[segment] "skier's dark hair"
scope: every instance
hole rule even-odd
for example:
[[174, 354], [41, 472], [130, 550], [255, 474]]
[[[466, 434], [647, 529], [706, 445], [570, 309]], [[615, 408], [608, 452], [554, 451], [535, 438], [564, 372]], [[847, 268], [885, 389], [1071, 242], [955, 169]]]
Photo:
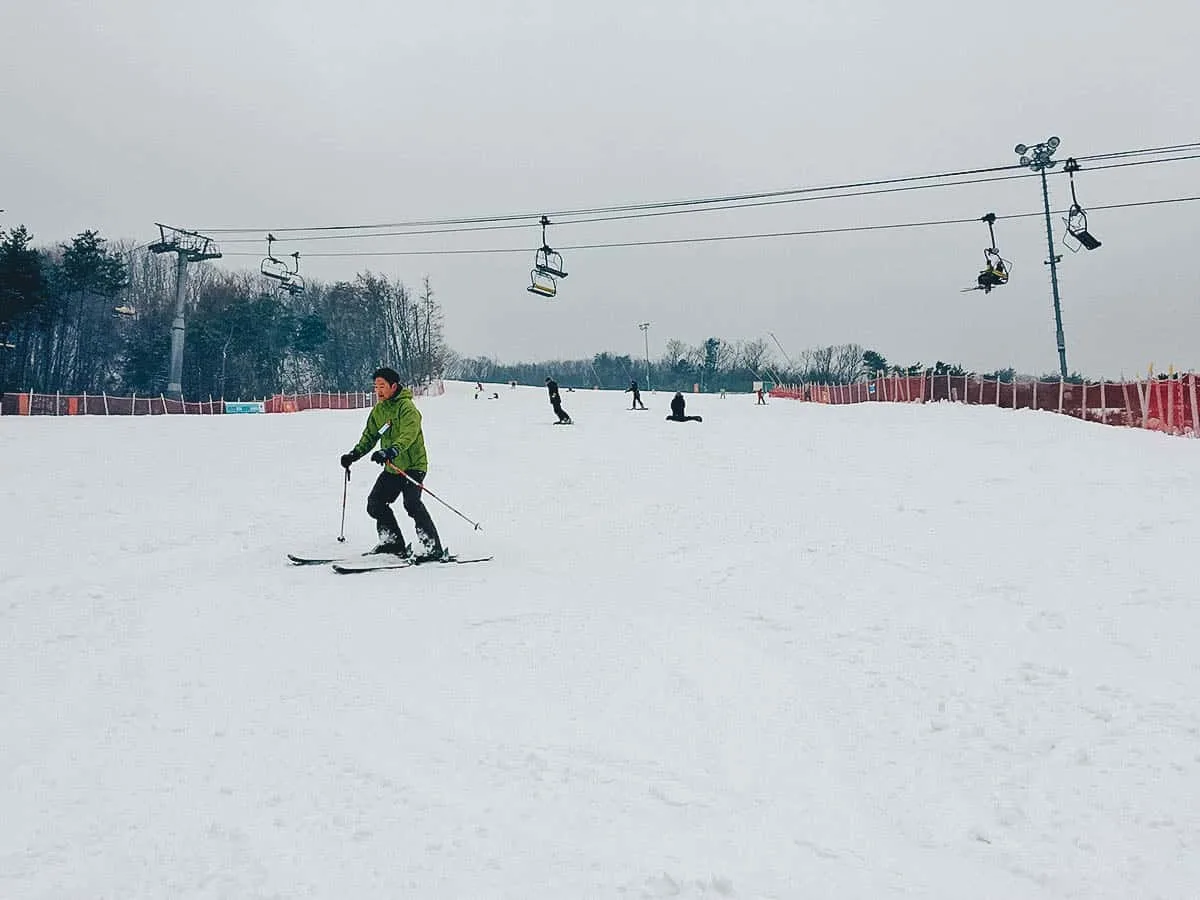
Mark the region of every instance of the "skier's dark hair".
[[379, 378], [383, 378], [388, 384], [397, 385], [401, 383], [401, 377], [395, 370], [389, 367], [381, 367], [374, 371], [372, 375], [372, 380]]

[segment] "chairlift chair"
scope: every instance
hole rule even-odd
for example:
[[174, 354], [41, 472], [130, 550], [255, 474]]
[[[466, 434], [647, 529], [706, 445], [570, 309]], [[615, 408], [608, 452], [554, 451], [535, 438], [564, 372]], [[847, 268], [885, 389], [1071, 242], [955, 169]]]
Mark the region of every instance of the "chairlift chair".
[[282, 282], [286, 280], [290, 272], [286, 262], [274, 257], [272, 251], [272, 243], [277, 240], [272, 234], [267, 234], [268, 246], [268, 256], [262, 260], [260, 266], [260, 273], [265, 276], [274, 280]]
[[547, 216], [543, 215], [540, 220], [542, 231], [542, 245], [535, 253], [535, 263], [534, 267], [536, 271], [552, 279], [565, 278], [567, 274], [563, 267], [562, 257], [548, 245], [546, 238], [546, 227], [551, 223]]
[[553, 275], [535, 268], [531, 272], [531, 282], [527, 289], [530, 292], [544, 297], [551, 298], [556, 295], [557, 288], [556, 281]]
[[[1066, 247], [1073, 252], [1077, 252], [1081, 248], [1088, 250], [1095, 250], [1103, 243], [1087, 230], [1087, 216], [1085, 211], [1075, 203], [1069, 208], [1067, 218], [1063, 220], [1066, 227], [1066, 234], [1063, 242]], [[1074, 246], [1067, 240], [1068, 236], [1076, 241], [1079, 246]]]
[[287, 264], [283, 261], [272, 257], [268, 257], [263, 259], [260, 265], [260, 271], [262, 275], [277, 281], [284, 281], [289, 275]]
[[[1078, 163], [1073, 157], [1065, 161], [1064, 170], [1069, 175], [1072, 198], [1072, 204], [1068, 211], [1067, 218], [1063, 220], [1066, 227], [1067, 234], [1064, 238], [1063, 242], [1066, 247], [1073, 252], [1077, 252], [1081, 248], [1088, 250], [1098, 249], [1103, 243], [1087, 230], [1087, 214], [1077, 200], [1074, 178], [1074, 173], [1081, 169]], [[1080, 246], [1073, 246], [1067, 240], [1067, 236], [1073, 238]]]
[[983, 290], [986, 295], [994, 288], [1008, 283], [1012, 268], [1011, 263], [1003, 258], [996, 246], [994, 231], [996, 215], [989, 212], [980, 219], [988, 225], [991, 245], [984, 249], [985, 267], [979, 274], [977, 278], [977, 285], [969, 290]]
[[306, 287], [306, 283], [302, 276], [294, 272], [290, 272], [280, 281], [280, 288], [293, 296], [303, 293]]
[[295, 252], [290, 255], [293, 261], [294, 268], [287, 270], [285, 276], [280, 283], [281, 289], [293, 295], [297, 295], [304, 292], [306, 285], [305, 280], [299, 274], [299, 260], [300, 256], [299, 252]]
[[985, 267], [979, 274], [977, 281], [977, 288], [989, 293], [994, 288], [1008, 283], [1011, 273], [1011, 263], [1003, 258], [995, 247], [984, 249]]
[[535, 267], [537, 271], [555, 278], [566, 278], [567, 274], [563, 269], [563, 262], [560, 254], [553, 250], [548, 246], [544, 245], [535, 253]]

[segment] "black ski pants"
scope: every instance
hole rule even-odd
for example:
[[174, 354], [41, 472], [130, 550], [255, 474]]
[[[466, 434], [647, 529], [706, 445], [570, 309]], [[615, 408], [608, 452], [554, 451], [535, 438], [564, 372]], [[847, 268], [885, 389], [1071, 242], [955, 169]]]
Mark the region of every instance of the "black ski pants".
[[421, 498], [422, 491], [421, 483], [427, 473], [417, 470], [410, 470], [406, 473], [412, 481], [402, 475], [384, 471], [380, 473], [368, 497], [367, 512], [376, 521], [380, 542], [403, 541], [402, 532], [390, 505], [402, 496], [404, 510], [413, 521], [419, 539], [430, 550], [441, 547], [439, 535], [430, 515]]
[[570, 420], [569, 415], [564, 411], [559, 398], [556, 397], [551, 399], [552, 408], [560, 422], [565, 422]]

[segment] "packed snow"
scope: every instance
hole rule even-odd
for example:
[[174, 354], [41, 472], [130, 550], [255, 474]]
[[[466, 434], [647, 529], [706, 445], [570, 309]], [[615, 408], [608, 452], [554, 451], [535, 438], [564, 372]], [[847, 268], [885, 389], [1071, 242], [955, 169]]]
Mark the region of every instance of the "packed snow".
[[1198, 442], [1038, 413], [946, 404], [825, 406], [739, 394], [687, 396], [703, 423], [664, 422], [670, 393], [643, 393], [649, 411], [629, 411], [629, 394], [581, 389], [562, 393], [574, 426], [556, 426], [544, 389], [450, 383], [444, 396], [420, 400], [431, 464], [426, 486], [481, 528], [426, 497], [446, 545], [461, 554], [494, 553], [492, 562], [351, 575], [287, 565], [286, 552], [357, 553], [375, 543], [364, 503], [378, 467], [361, 460], [349, 482], [344, 544], [340, 544], [343, 480], [337, 458], [359, 438], [367, 410], [265, 416], [0, 419], [0, 897], [9, 898], [829, 898], [1187, 898], [1200, 886], [1200, 599]]

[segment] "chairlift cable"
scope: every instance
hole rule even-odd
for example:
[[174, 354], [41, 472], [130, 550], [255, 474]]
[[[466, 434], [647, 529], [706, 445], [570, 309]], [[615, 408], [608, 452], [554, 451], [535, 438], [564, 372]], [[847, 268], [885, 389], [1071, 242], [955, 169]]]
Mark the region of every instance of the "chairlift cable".
[[1074, 157], [1078, 160], [1088, 161], [1142, 155], [1156, 154], [1200, 149], [1200, 142], [1189, 143], [1114, 152], [1108, 153]]
[[[937, 184], [902, 185], [864, 190], [849, 190], [843, 193], [770, 199], [753, 202], [742, 202], [696, 209], [672, 209], [598, 216], [588, 218], [559, 220], [558, 224], [575, 225], [644, 219], [719, 211], [731, 211], [822, 200], [844, 199], [920, 190], [949, 188], [1032, 177], [1036, 176], [1024, 170], [1018, 173]], [[440, 235], [530, 228], [529, 222], [501, 223], [407, 231], [386, 231], [374, 233], [349, 233], [342, 231], [332, 234], [299, 235], [290, 239], [294, 243], [316, 241]], [[1093, 172], [1109, 169], [1200, 159], [1200, 154], [1167, 159], [1126, 161], [1088, 167], [1088, 171]], [[223, 245], [258, 243], [261, 238], [234, 238], [222, 240]], [[1048, 173], [1052, 175], [1069, 174], [1064, 171]], [[1077, 160], [1091, 157], [1076, 157]]]
[[[717, 211], [730, 211], [803, 202], [871, 196], [891, 193], [940, 188], [947, 188], [1033, 177], [1029, 172], [1024, 172], [941, 184], [909, 185], [848, 192], [837, 194], [757, 201], [693, 209], [676, 209], [597, 216], [589, 218], [560, 220], [555, 224], [576, 225], [632, 220]], [[526, 229], [531, 225], [523, 223], [438, 228], [427, 230], [349, 234], [343, 233], [300, 236], [292, 239], [295, 243], [313, 241], [440, 235], [497, 230]], [[257, 243], [259, 239], [247, 238], [223, 239], [222, 245]]]
[[[793, 188], [749, 193], [610, 206], [557, 210], [540, 213], [526, 213], [456, 218], [428, 219], [386, 223], [275, 228], [220, 227], [200, 229], [208, 233], [232, 234], [268, 231], [293, 234], [301, 232], [350, 231], [389, 228], [409, 228], [466, 225], [477, 225], [535, 219], [544, 214], [557, 217], [646, 212], [752, 201], [887, 186], [1013, 171], [1023, 168], [1019, 165], [1006, 165], [954, 171], [936, 174], [879, 179], [822, 186]], [[1091, 161], [1200, 149], [1200, 142], [1189, 143], [1075, 157], [1080, 160]], [[1177, 161], [1172, 159], [1144, 160], [1130, 164], [1148, 164]]]
[[446, 225], [469, 225], [522, 220], [539, 220], [542, 215], [558, 217], [644, 211], [716, 204], [889, 185], [1018, 170], [1023, 167], [1014, 164], [936, 174], [890, 178], [813, 187], [794, 188], [710, 197], [651, 202], [603, 207], [595, 207], [473, 217], [416, 220], [389, 223], [295, 227], [219, 227], [202, 229], [206, 233], [220, 233], [227, 234], [271, 231], [277, 233], [291, 233], [310, 231], [341, 231], [388, 228], [428, 227]]
[[[581, 244], [560, 246], [561, 250], [586, 250], [693, 244], [774, 238], [840, 234], [968, 224], [978, 223], [979, 217], [949, 219], [769, 232], [679, 238]], [[528, 247], [490, 248], [379, 251], [337, 251], [306, 253], [308, 257], [334, 258], [349, 257], [438, 256], [528, 253]], [[1200, 196], [1184, 196], [1172, 198], [1094, 206], [1091, 211], [1123, 209], [1200, 201]], [[997, 215], [997, 221], [1044, 216], [1044, 211]], [[233, 251], [224, 256], [258, 256], [254, 253]], [[1052, 210], [1052, 214], [1063, 215], [1067, 210]]]

